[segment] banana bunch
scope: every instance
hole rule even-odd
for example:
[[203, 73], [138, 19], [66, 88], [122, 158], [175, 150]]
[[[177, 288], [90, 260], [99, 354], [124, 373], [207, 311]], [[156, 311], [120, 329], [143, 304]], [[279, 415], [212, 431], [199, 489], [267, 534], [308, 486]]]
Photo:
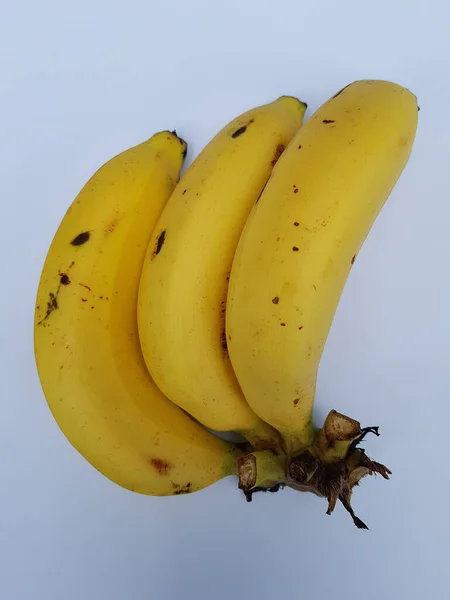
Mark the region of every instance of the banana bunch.
[[[101, 473], [124, 488], [148, 495], [177, 495], [197, 491], [228, 475], [236, 475], [248, 501], [256, 491], [275, 491], [285, 486], [327, 498], [329, 514], [340, 500], [359, 529], [367, 526], [352, 512], [351, 491], [365, 475], [377, 473], [388, 479], [390, 469], [370, 459], [358, 445], [369, 432], [378, 435], [378, 427], [361, 427], [358, 421], [332, 410], [321, 429], [314, 425], [312, 415], [319, 362], [343, 288], [362, 243], [408, 161], [417, 128], [418, 107], [415, 96], [401, 86], [385, 81], [364, 80], [352, 83], [329, 100], [303, 125], [306, 104], [288, 95], [244, 113], [222, 128], [179, 179], [188, 145], [174, 132], [164, 131], [111, 159], [93, 175], [70, 206], [50, 245], [38, 288], [34, 330], [36, 363], [43, 391], [55, 420], [72, 445]], [[213, 432], [238, 432], [246, 441], [232, 444]]]

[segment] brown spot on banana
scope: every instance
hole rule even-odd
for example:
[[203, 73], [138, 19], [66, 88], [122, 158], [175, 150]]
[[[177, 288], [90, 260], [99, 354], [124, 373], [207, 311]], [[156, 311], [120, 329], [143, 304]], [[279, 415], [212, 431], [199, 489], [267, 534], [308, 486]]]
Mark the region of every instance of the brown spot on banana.
[[165, 242], [166, 238], [166, 230], [163, 230], [159, 235], [157, 238], [155, 249], [152, 258], [153, 258], [159, 254]]
[[285, 146], [282, 144], [278, 144], [276, 148], [274, 156], [271, 162], [272, 167], [274, 167], [278, 161], [285, 149]]
[[73, 240], [69, 243], [74, 246], [78, 246], [82, 245], [87, 242], [90, 238], [90, 232], [87, 231], [79, 233], [75, 238], [71, 239]]
[[163, 476], [167, 476], [172, 466], [171, 466], [169, 462], [163, 459], [159, 458], [151, 458], [149, 461], [152, 467], [157, 471], [159, 475]]

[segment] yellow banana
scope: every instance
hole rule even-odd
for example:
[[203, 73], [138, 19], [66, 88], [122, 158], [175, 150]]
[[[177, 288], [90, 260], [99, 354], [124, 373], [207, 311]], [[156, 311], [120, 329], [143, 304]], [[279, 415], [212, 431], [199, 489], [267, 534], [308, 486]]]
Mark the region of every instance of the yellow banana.
[[159, 216], [177, 181], [186, 151], [186, 144], [172, 132], [160, 132], [145, 142], [124, 152], [107, 162], [86, 184], [65, 215], [48, 252], [38, 289], [35, 324], [35, 354], [42, 387], [53, 415], [68, 440], [89, 462], [108, 478], [127, 489], [150, 495], [170, 495], [196, 491], [235, 471], [236, 458], [241, 454], [235, 447], [213, 436], [163, 396], [148, 374], [139, 345], [137, 325], [137, 297], [140, 273], [150, 236]]
[[182, 178], [159, 219], [149, 246], [141, 279], [138, 306], [139, 333], [145, 361], [154, 380], [167, 397], [208, 427], [221, 431], [233, 430], [241, 432], [255, 447], [275, 446], [279, 444], [279, 435], [254, 414], [246, 402], [234, 374], [228, 357], [225, 330], [225, 310], [228, 278], [236, 246], [247, 216], [262, 190], [278, 158], [301, 125], [306, 106], [293, 97], [282, 97], [271, 103], [251, 110], [232, 121], [208, 144]]
[[310, 445], [314, 436], [312, 413], [318, 365], [345, 282], [357, 254], [373, 223], [406, 164], [410, 154], [417, 126], [418, 110], [416, 97], [407, 90], [391, 82], [364, 80], [349, 85], [322, 106], [300, 130], [278, 162], [257, 204], [253, 209], [239, 243], [232, 268], [227, 307], [227, 336], [231, 362], [248, 403], [258, 415], [282, 433], [288, 452], [295, 452]]

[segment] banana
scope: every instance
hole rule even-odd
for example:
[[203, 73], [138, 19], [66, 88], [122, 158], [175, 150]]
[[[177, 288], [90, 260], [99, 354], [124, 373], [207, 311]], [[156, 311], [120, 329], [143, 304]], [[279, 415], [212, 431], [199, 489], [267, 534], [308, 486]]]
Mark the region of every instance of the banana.
[[186, 144], [172, 132], [160, 132], [145, 142], [122, 153], [108, 161], [86, 184], [66, 213], [50, 246], [38, 288], [35, 318], [35, 356], [41, 384], [49, 406], [57, 423], [72, 445], [101, 473], [120, 486], [140, 493], [154, 495], [173, 495], [197, 491], [234, 472], [240, 452], [235, 446], [216, 438], [163, 396], [148, 374], [139, 345], [137, 322], [137, 297], [140, 274], [150, 236], [164, 205], [176, 184], [186, 151]]
[[178, 184], [158, 222], [150, 242], [141, 279], [138, 303], [138, 321], [141, 344], [145, 360], [153, 379], [167, 397], [209, 428], [220, 431], [235, 430], [244, 435], [256, 448], [279, 445], [278, 433], [257, 417], [247, 404], [234, 375], [228, 356], [225, 329], [225, 308], [229, 274], [235, 250], [246, 218], [261, 192], [278, 158], [301, 125], [306, 105], [291, 97], [281, 97], [274, 102], [255, 108], [238, 117], [221, 130], [200, 154]]
[[248, 403], [259, 416], [282, 433], [287, 452], [292, 454], [310, 446], [316, 434], [312, 414], [318, 366], [333, 318], [345, 283], [362, 243], [408, 161], [416, 131], [418, 114], [417, 97], [401, 86], [385, 81], [362, 80], [349, 85], [324, 104], [298, 132], [278, 162], [258, 202], [252, 210], [240, 240], [232, 267], [227, 306], [227, 338], [231, 362]]

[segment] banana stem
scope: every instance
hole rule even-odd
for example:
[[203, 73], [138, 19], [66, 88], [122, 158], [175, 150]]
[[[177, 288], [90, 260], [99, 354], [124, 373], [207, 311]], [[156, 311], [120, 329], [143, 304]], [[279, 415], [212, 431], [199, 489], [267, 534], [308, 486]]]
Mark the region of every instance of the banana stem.
[[242, 489], [248, 501], [252, 500], [252, 494], [258, 491], [270, 491], [274, 492], [283, 487], [286, 479], [286, 471], [287, 457], [284, 453], [271, 450], [266, 450], [262, 451], [256, 451], [242, 457], [238, 461], [239, 488]]
[[378, 427], [369, 427], [361, 428], [360, 424], [358, 421], [332, 410], [328, 415], [322, 428], [318, 431], [313, 444], [315, 454], [319, 457], [322, 462], [329, 463], [341, 461], [359, 444], [368, 433], [373, 433], [379, 437]]
[[224, 476], [238, 475], [238, 465], [240, 460], [245, 456], [245, 452], [243, 450], [239, 445], [228, 442], [224, 440], [224, 444], [226, 445], [227, 449], [225, 453], [224, 462], [223, 464]]
[[238, 430], [238, 433], [244, 437], [251, 445], [254, 450], [268, 450], [272, 449], [281, 451], [283, 447], [283, 441], [279, 432], [270, 425], [261, 420], [256, 427], [252, 429]]
[[283, 446], [285, 452], [289, 455], [294, 455], [311, 446], [319, 431], [318, 427], [315, 427], [311, 420], [306, 423], [302, 429], [294, 432], [282, 432]]

